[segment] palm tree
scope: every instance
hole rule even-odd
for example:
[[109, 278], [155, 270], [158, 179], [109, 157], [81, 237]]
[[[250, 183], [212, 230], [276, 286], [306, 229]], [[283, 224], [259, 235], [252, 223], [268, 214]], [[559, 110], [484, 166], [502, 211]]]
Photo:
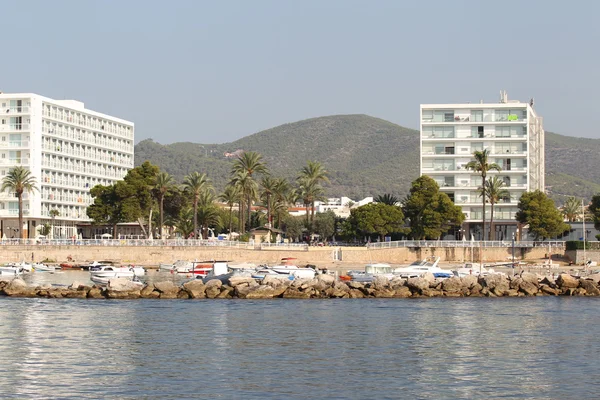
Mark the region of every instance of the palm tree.
[[381, 203], [388, 205], [393, 205], [391, 206], [397, 205], [399, 202], [399, 198], [391, 194], [385, 193], [387, 194], [379, 195], [374, 199], [374, 202]]
[[[299, 185], [298, 190], [298, 194], [299, 198], [301, 198], [306, 209], [306, 224], [309, 231], [314, 220], [314, 205], [316, 201], [324, 199], [324, 190], [317, 182], [309, 180], [310, 179], [300, 178], [298, 182]], [[309, 212], [309, 207], [313, 206], [312, 207], [312, 212]], [[309, 222], [309, 215], [312, 216]]]
[[229, 207], [229, 229], [230, 239], [231, 241], [232, 225], [232, 210], [234, 205], [239, 202], [240, 193], [237, 187], [230, 184], [226, 186], [226, 187], [223, 193], [219, 196], [219, 200], [225, 202]]
[[214, 201], [215, 198], [212, 187], [210, 187], [202, 192], [199, 198], [198, 205], [197, 219], [200, 226], [200, 230], [202, 238], [206, 239], [208, 231], [209, 225], [218, 223], [218, 212], [215, 206]]
[[[256, 173], [267, 173], [267, 168], [260, 154], [255, 152], [244, 152], [234, 161], [231, 172], [232, 178], [233, 179], [242, 172], [246, 172], [247, 176], [245, 179], [249, 181], [254, 181], [253, 175]], [[246, 197], [248, 212], [248, 224], [249, 222], [252, 203], [256, 196], [256, 190], [250, 190], [250, 187], [255, 186], [255, 181], [253, 185], [249, 183], [245, 186], [248, 190], [243, 192]], [[254, 197], [248, 197], [253, 193], [254, 193]]]
[[273, 204], [273, 211], [277, 216], [277, 228], [281, 229], [281, 222], [282, 220], [281, 215], [286, 212], [289, 204], [294, 204], [295, 200], [290, 199], [290, 193], [294, 193], [293, 192], [289, 183], [286, 178], [277, 178], [274, 186], [273, 195], [274, 199]]
[[[475, 160], [470, 162], [466, 164], [465, 168], [479, 173], [482, 178], [482, 185], [480, 189], [483, 193], [488, 171], [494, 170], [501, 171], [501, 167], [495, 163], [488, 163], [489, 150], [485, 149], [482, 151], [475, 151], [473, 154]], [[482, 222], [483, 226], [482, 233], [483, 240], [485, 240], [485, 212], [486, 196], [482, 196], [483, 201]]]
[[264, 176], [261, 181], [261, 185], [262, 189], [261, 194], [261, 198], [266, 206], [267, 210], [267, 224], [272, 228], [272, 221], [271, 214], [273, 206], [273, 197], [279, 180], [270, 176]]
[[210, 184], [208, 179], [205, 174], [201, 174], [197, 172], [193, 172], [185, 177], [183, 182], [184, 188], [188, 195], [192, 199], [193, 205], [193, 211], [194, 233], [194, 238], [197, 238], [198, 230], [197, 218], [198, 204], [199, 199], [204, 189]]
[[581, 201], [573, 197], [569, 197], [565, 202], [562, 208], [562, 214], [564, 215], [568, 222], [576, 222], [580, 214], [581, 206]]
[[485, 182], [484, 187], [484, 191], [479, 193], [483, 196], [486, 197], [489, 202], [491, 206], [490, 229], [490, 240], [495, 240], [495, 235], [493, 219], [494, 213], [494, 205], [500, 201], [500, 200], [510, 196], [509, 191], [504, 188], [505, 182], [501, 179], [496, 176], [490, 178]]
[[171, 175], [166, 172], [159, 172], [156, 176], [155, 183], [154, 187], [158, 195], [160, 215], [160, 231], [159, 229], [161, 239], [164, 239], [163, 233], [164, 219], [164, 198], [168, 191], [172, 188], [174, 183], [174, 179]]
[[[258, 190], [258, 185], [246, 170], [241, 170], [232, 177], [231, 182], [229, 183], [237, 187], [240, 193], [240, 229], [241, 233], [245, 232], [243, 229], [244, 225], [244, 221], [247, 221], [247, 225], [249, 226], [251, 205], [254, 199], [256, 199]], [[244, 209], [244, 202], [247, 202], [248, 206], [248, 219], [245, 220]]]
[[21, 232], [21, 238], [25, 238], [25, 233], [23, 229], [23, 193], [30, 193], [38, 189], [36, 185], [36, 179], [31, 175], [31, 171], [21, 166], [17, 166], [9, 170], [8, 174], [3, 178], [0, 190], [3, 192], [7, 190], [15, 194], [18, 199], [18, 211], [19, 229]]
[[314, 213], [315, 209], [314, 205], [315, 201], [322, 199], [324, 191], [320, 186], [320, 182], [329, 182], [328, 176], [328, 172], [326, 171], [321, 163], [313, 161], [308, 161], [306, 166], [301, 169], [298, 179], [300, 186], [304, 186], [304, 190], [311, 189], [307, 192], [312, 192], [310, 205], [312, 206], [311, 217], [311, 223], [314, 219]]
[[52, 219], [52, 225], [51, 230], [52, 234], [52, 238], [54, 238], [55, 221], [55, 217], [60, 215], [58, 214], [60, 214], [58, 210], [57, 209], [53, 209], [49, 211], [49, 215]]
[[178, 218], [175, 225], [178, 231], [182, 234], [183, 238], [188, 238], [193, 231], [194, 227], [193, 221], [194, 217], [194, 213], [192, 209], [187, 207], [181, 210]]

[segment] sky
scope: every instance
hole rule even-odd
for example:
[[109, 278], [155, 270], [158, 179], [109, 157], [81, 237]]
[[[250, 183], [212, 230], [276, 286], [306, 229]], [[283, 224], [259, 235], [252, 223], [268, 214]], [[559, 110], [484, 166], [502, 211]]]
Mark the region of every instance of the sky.
[[600, 11], [600, 1], [463, 1], [251, 0], [230, 1], [174, 0], [166, 1], [142, 0], [1, 0], [4, 53], [0, 57], [0, 92], [31, 92], [57, 99], [83, 100], [87, 108], [135, 122], [136, 142], [150, 138], [162, 144], [177, 142], [224, 143], [286, 123], [321, 116], [339, 114], [369, 114], [413, 129], [419, 127], [419, 103], [497, 102], [501, 90], [507, 90], [509, 98], [527, 101], [533, 96], [537, 113], [544, 117], [545, 130], [571, 136], [600, 138], [600, 67], [600, 26], [596, 19]]

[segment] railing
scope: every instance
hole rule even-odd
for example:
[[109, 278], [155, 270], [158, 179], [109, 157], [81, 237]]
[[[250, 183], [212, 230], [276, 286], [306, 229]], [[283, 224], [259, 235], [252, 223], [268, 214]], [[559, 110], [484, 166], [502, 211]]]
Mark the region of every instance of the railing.
[[13, 238], [9, 239], [0, 239], [0, 245], [38, 245], [61, 246], [115, 246], [158, 247], [223, 247], [260, 250], [267, 249], [276, 249], [299, 250], [308, 251], [308, 245], [304, 243], [265, 243], [230, 241], [206, 239], [207, 240], [181, 239], [168, 239], [164, 240], [156, 239], [112, 239], [108, 238], [104, 239], [79, 239], [75, 238], [63, 239], [22, 239]]
[[[403, 241], [381, 242], [372, 243], [368, 243], [367, 247], [371, 249], [396, 248], [410, 248], [433, 247], [439, 247], [443, 248], [454, 247], [472, 248], [484, 247], [488, 248], [507, 247], [512, 247], [512, 241], [456, 241], [442, 240], [438, 241], [422, 240], [407, 240]], [[542, 247], [565, 248], [565, 241], [548, 241], [544, 242], [540, 241], [515, 241], [514, 246], [520, 248]]]

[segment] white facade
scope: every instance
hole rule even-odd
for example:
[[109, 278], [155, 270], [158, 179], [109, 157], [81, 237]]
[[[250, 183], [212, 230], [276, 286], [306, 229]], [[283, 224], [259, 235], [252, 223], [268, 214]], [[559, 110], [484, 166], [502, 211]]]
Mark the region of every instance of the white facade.
[[35, 237], [40, 225], [51, 221], [50, 211], [55, 210], [59, 213], [54, 219], [56, 227], [54, 237], [71, 237], [77, 234], [76, 222], [89, 221], [85, 210], [93, 201], [88, 191], [97, 184], [110, 185], [123, 178], [134, 163], [134, 123], [86, 109], [82, 102], [71, 100], [55, 100], [29, 93], [7, 94], [0, 93], [0, 178], [4, 177], [13, 166], [22, 166], [28, 168], [36, 180], [39, 191], [24, 195], [24, 227], [17, 227], [18, 207], [17, 198], [6, 192], [0, 194], [0, 229], [5, 237], [20, 237], [19, 229], [27, 232], [27, 237]]
[[343, 197], [339, 198], [328, 198], [326, 202], [319, 201], [315, 202], [315, 212], [319, 213], [323, 213], [331, 210], [339, 217], [346, 218], [350, 216], [350, 210], [373, 202], [373, 197], [367, 197], [363, 199], [358, 201], [354, 201], [347, 197]]
[[[472, 153], [486, 149], [490, 152], [488, 163], [496, 163], [503, 169], [499, 172], [495, 171], [489, 172], [488, 177], [497, 176], [504, 180], [510, 196], [502, 200], [494, 206], [494, 221], [497, 225], [495, 237], [499, 239], [511, 237], [516, 228], [515, 216], [519, 199], [525, 191], [545, 190], [544, 175], [544, 132], [541, 117], [537, 116], [531, 104], [515, 101], [508, 101], [504, 92], [499, 103], [475, 104], [425, 104], [420, 106], [420, 174], [430, 176], [439, 184], [441, 190], [449, 195], [456, 204], [462, 207], [466, 220], [462, 233], [468, 237], [473, 234], [475, 238], [481, 237], [482, 199], [477, 190], [482, 184], [482, 178], [478, 173], [464, 168], [468, 162], [474, 160]], [[490, 206], [486, 205], [486, 222], [490, 217]]]

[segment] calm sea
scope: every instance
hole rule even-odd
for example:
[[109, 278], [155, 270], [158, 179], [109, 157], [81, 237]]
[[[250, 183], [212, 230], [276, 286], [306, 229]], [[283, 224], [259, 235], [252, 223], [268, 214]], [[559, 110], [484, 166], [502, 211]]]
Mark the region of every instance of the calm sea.
[[543, 298], [508, 299], [437, 299], [415, 300], [402, 299], [360, 300], [134, 300], [130, 301], [0, 298], [0, 398], [35, 399], [59, 398], [180, 399], [190, 398], [257, 399], [317, 398], [352, 399], [418, 398], [423, 399], [533, 398], [540, 399], [595, 398], [600, 397], [600, 360], [598, 351], [600, 298]]

